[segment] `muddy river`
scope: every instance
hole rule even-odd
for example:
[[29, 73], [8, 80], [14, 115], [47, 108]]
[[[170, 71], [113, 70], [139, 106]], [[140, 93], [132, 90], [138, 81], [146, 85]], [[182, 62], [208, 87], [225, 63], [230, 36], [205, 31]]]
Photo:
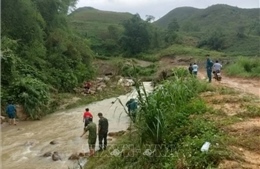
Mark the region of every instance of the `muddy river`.
[[[85, 108], [88, 107], [94, 116], [94, 122], [97, 123], [98, 119], [97, 115], [100, 111], [109, 121], [109, 132], [114, 132], [127, 129], [129, 125], [129, 119], [124, 110], [124, 107], [117, 101], [113, 104], [112, 104], [117, 98], [110, 98], [77, 108], [62, 111], [54, 113], [46, 117], [39, 121], [31, 121], [19, 122], [17, 126], [10, 126], [5, 123], [1, 128], [1, 164], [0, 168], [5, 169], [60, 169], [77, 168], [78, 164], [74, 161], [68, 160], [69, 156], [74, 153], [85, 152], [89, 151], [86, 137], [81, 138], [80, 136], [83, 131], [83, 125], [82, 118]], [[54, 161], [49, 157], [42, 157], [43, 154], [47, 152], [53, 152], [58, 151], [62, 159], [61, 161]], [[129, 98], [136, 97], [136, 92], [134, 89], [133, 92], [118, 97], [122, 102], [124, 105]], [[149, 82], [145, 82], [144, 86], [147, 91], [151, 91], [152, 88]], [[54, 140], [58, 143], [53, 146], [49, 143]], [[96, 149], [98, 149], [98, 143], [96, 143]]]

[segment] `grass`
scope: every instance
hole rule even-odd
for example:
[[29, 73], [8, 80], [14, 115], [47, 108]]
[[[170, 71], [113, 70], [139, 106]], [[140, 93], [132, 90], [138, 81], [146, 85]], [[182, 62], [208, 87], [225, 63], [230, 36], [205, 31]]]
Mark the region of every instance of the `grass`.
[[[260, 108], [256, 105], [252, 96], [243, 95], [231, 89], [222, 87], [214, 87], [210, 84], [199, 81], [191, 77], [187, 77], [185, 69], [178, 69], [174, 72], [176, 76], [162, 82], [161, 87], [156, 89], [154, 93], [149, 95], [145, 93], [139, 95], [139, 105], [140, 109], [138, 113], [137, 123], [134, 126], [133, 132], [123, 136], [118, 140], [118, 145], [131, 145], [132, 147], [126, 146], [120, 155], [116, 157], [109, 154], [113, 150], [105, 152], [106, 156], [96, 159], [91, 159], [84, 169], [93, 168], [100, 168], [104, 169], [117, 168], [135, 168], [172, 169], [174, 165], [175, 169], [193, 168], [216, 168], [222, 160], [228, 160], [238, 162], [239, 164], [245, 162], [240, 149], [241, 148], [248, 151], [258, 151], [259, 137], [259, 128], [255, 127], [244, 130], [237, 129], [230, 127], [234, 124], [246, 121], [251, 118], [259, 118]], [[231, 104], [239, 104], [241, 109], [246, 109], [244, 113], [228, 116], [225, 109], [214, 109], [215, 105], [226, 103]], [[203, 153], [199, 150], [205, 141], [209, 141], [211, 144], [209, 152]], [[143, 154], [148, 148], [152, 154], [149, 156]], [[210, 104], [216, 103], [212, 105], [206, 105], [205, 100]], [[203, 95], [210, 92], [211, 95]], [[213, 96], [221, 96], [215, 98]]]
[[260, 77], [260, 57], [251, 57], [253, 58], [245, 57], [239, 57], [234, 64], [229, 65], [226, 69], [225, 67], [225, 73], [230, 76], [245, 77]]
[[[134, 134], [123, 144], [130, 144], [135, 147], [126, 147], [123, 154], [119, 157], [111, 157], [110, 160], [106, 161], [106, 166], [100, 165], [103, 168], [144, 168], [172, 168], [172, 166], [181, 166], [181, 168], [203, 168], [216, 166], [221, 160], [229, 155], [221, 139], [222, 134], [211, 120], [210, 122], [207, 118], [201, 118], [208, 110], [208, 109], [204, 102], [200, 99], [198, 94], [201, 92], [207, 91], [208, 87], [204, 84], [201, 84], [196, 78], [190, 77], [187, 78], [187, 71], [183, 69], [174, 70], [175, 76], [170, 80], [166, 80], [161, 88], [159, 88], [152, 94], [148, 94], [144, 92], [144, 94], [139, 93], [139, 101], [140, 109], [138, 113], [137, 121], [134, 126], [135, 130]], [[205, 153], [200, 152], [201, 147], [205, 141], [211, 141], [211, 146], [209, 152]], [[147, 150], [151, 155], [146, 155], [142, 154]], [[92, 164], [87, 164], [85, 168], [91, 168]], [[138, 90], [142, 86], [136, 86]], [[139, 152], [139, 154], [133, 154], [133, 152]], [[132, 153], [132, 157], [128, 155]]]
[[87, 37], [91, 37], [95, 36], [99, 37], [104, 33], [108, 31], [108, 27], [112, 25], [116, 27], [120, 30], [122, 31], [123, 27], [119, 24], [123, 21], [131, 18], [133, 16], [129, 13], [123, 13], [117, 12], [103, 11], [95, 9], [85, 8], [81, 8], [69, 14], [69, 22], [70, 24], [74, 29], [82, 34]]
[[188, 46], [176, 44], [173, 45], [165, 49], [160, 50], [160, 51], [155, 54], [146, 54], [142, 55], [141, 59], [154, 62], [159, 60], [161, 58], [166, 56], [171, 57], [180, 56], [189, 57], [193, 57], [197, 59], [205, 59], [206, 55], [210, 55], [212, 59], [215, 58], [219, 58], [226, 57], [226, 54], [221, 52], [209, 50], [197, 48], [192, 46]]

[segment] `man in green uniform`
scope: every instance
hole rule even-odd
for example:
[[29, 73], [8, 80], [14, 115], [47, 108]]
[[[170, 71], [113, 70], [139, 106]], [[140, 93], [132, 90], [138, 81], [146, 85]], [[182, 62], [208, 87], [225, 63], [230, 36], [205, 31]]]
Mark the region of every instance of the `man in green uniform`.
[[[207, 58], [206, 67], [207, 74], [209, 81], [210, 84], [212, 77], [212, 71], [213, 63], [210, 59], [209, 57]], [[209, 56], [208, 54], [207, 56]]]
[[[102, 113], [98, 113], [98, 117], [100, 118], [98, 127], [98, 131], [99, 145], [99, 151], [102, 151], [103, 149], [106, 150], [107, 145], [107, 141], [108, 125], [109, 127], [108, 121], [105, 117], [104, 118]], [[102, 147], [102, 142], [104, 139], [104, 147]]]
[[84, 129], [84, 131], [82, 135], [81, 136], [82, 138], [84, 134], [88, 131], [89, 131], [88, 141], [90, 152], [90, 156], [93, 156], [95, 152], [95, 147], [97, 135], [97, 127], [95, 123], [91, 121], [93, 120], [90, 117], [89, 122], [89, 123]]

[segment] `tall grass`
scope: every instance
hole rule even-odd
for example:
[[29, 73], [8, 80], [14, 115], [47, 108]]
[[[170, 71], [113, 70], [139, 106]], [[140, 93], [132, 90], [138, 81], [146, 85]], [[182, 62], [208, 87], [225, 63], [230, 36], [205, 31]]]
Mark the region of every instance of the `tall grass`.
[[[163, 169], [173, 169], [171, 168], [182, 169], [191, 168], [191, 169], [216, 167], [220, 161], [229, 155], [225, 148], [222, 138], [222, 134], [213, 123], [203, 116], [203, 113], [210, 112], [203, 101], [199, 97], [199, 93], [204, 91], [211, 90], [206, 84], [201, 82], [192, 76], [188, 74], [186, 69], [176, 69], [172, 78], [165, 81], [155, 89], [153, 93], [146, 93], [143, 89], [142, 83], [136, 83], [136, 88], [138, 93], [139, 109], [137, 116], [136, 123], [134, 124], [135, 128], [131, 134], [130, 139], [125, 140], [123, 144], [124, 148], [121, 149], [119, 144], [117, 147], [122, 150], [121, 156], [113, 157], [107, 162], [106, 166], [102, 165], [103, 168], [133, 168], [137, 169], [142, 168]], [[211, 146], [208, 152], [201, 152], [200, 149], [204, 142], [210, 141]], [[129, 148], [124, 145], [131, 145]]]
[[248, 77], [260, 77], [260, 57], [240, 57], [236, 60], [235, 64], [229, 65], [225, 70], [226, 74], [231, 76]]
[[226, 57], [226, 54], [221, 52], [210, 50], [202, 49], [191, 46], [187, 46], [176, 44], [173, 45], [161, 50], [155, 54], [142, 54], [140, 57], [140, 59], [148, 61], [155, 62], [159, 60], [163, 57], [167, 56], [171, 57], [178, 56], [183, 56], [201, 58], [205, 59], [205, 56], [209, 54], [211, 56], [215, 58], [219, 58]]

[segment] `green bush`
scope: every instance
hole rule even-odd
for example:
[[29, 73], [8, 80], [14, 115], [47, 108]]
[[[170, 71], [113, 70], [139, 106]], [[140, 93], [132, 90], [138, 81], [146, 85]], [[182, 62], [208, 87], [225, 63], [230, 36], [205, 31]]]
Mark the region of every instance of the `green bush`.
[[239, 57], [234, 64], [229, 65], [226, 69], [225, 67], [225, 72], [229, 75], [233, 76], [250, 77], [260, 77], [260, 58], [258, 57], [253, 57], [251, 58], [247, 57]]
[[12, 94], [16, 99], [19, 103], [23, 105], [25, 109], [25, 111], [29, 116], [30, 118], [34, 119], [38, 119], [40, 118], [47, 113], [46, 105], [48, 104], [49, 99], [50, 99], [48, 86], [42, 82], [31, 77], [23, 77], [25, 78], [21, 78], [14, 82], [13, 86], [12, 87]]
[[146, 67], [136, 66], [127, 65], [122, 68], [122, 72], [121, 72], [123, 76], [131, 77], [142, 76], [149, 76], [155, 73], [156, 72], [156, 68], [155, 65], [151, 65]]
[[[136, 165], [142, 163], [147, 163], [150, 167], [161, 168], [171, 168], [174, 166], [176, 167], [181, 163], [182, 168], [204, 168], [217, 165], [221, 159], [226, 157], [227, 155], [223, 145], [219, 146], [221, 143], [220, 136], [221, 134], [215, 126], [206, 119], [201, 118], [201, 115], [208, 111], [208, 109], [203, 101], [199, 98], [198, 94], [203, 91], [210, 89], [206, 84], [201, 82], [195, 78], [189, 76], [186, 69], [174, 69], [174, 77], [167, 81], [150, 95], [139, 93], [140, 110], [138, 113], [137, 125], [140, 141], [141, 145], [150, 144], [157, 145], [161, 145], [169, 149], [158, 150], [157, 148], [156, 152], [166, 157], [167, 158], [159, 158], [159, 162], [156, 163], [156, 167], [150, 163], [155, 159], [143, 159], [138, 161]], [[210, 141], [212, 145], [208, 153], [203, 153], [199, 150], [205, 141]], [[182, 162], [178, 160], [183, 160]]]

